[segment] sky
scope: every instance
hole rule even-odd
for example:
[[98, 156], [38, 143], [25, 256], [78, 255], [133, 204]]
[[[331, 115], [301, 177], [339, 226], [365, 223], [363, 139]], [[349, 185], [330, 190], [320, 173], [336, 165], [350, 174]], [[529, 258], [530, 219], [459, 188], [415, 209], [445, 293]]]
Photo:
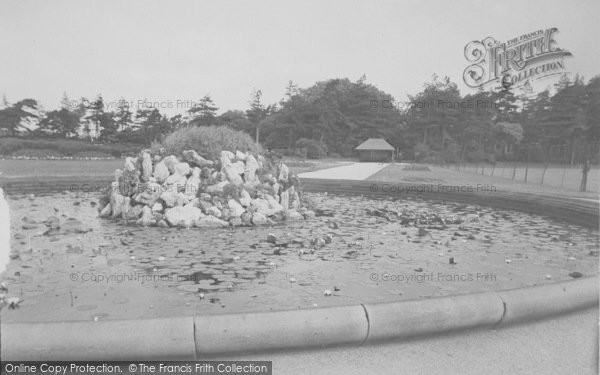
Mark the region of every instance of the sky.
[[[564, 61], [568, 72], [581, 74], [587, 79], [599, 74], [600, 49], [598, 45], [600, 4], [598, 0], [566, 1], [547, 0], [523, 1], [371, 1], [337, 0], [269, 1], [106, 0], [100, 1], [62, 0], [50, 1], [0, 0], [0, 92], [11, 102], [26, 98], [38, 99], [46, 110], [57, 109], [64, 91], [72, 100], [82, 97], [93, 98], [100, 92], [109, 107], [121, 97], [137, 106], [147, 99], [166, 114], [183, 113], [189, 108], [189, 103], [209, 94], [221, 112], [230, 109], [247, 109], [252, 90], [261, 89], [264, 103], [274, 103], [283, 98], [288, 81], [292, 81], [303, 89], [319, 81], [334, 78], [347, 78], [355, 82], [364, 74], [368, 82], [389, 93], [399, 101], [406, 100], [408, 94], [416, 94], [433, 75], [446, 76], [458, 84], [463, 94], [474, 91], [463, 83], [462, 73], [469, 64], [464, 56], [465, 45], [473, 40], [480, 40], [489, 36], [505, 41], [536, 30], [557, 27], [559, 31], [555, 37], [559, 47], [569, 50], [574, 56]], [[556, 79], [546, 78], [536, 90], [554, 84]]]

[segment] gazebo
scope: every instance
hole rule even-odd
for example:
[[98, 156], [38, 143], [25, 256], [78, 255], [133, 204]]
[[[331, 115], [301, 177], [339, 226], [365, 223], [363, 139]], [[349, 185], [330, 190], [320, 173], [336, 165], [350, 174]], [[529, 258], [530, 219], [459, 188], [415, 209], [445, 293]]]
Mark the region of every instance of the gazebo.
[[382, 138], [370, 138], [355, 148], [358, 152], [359, 157], [359, 161], [364, 162], [389, 162], [393, 160], [394, 151], [395, 151], [394, 147]]

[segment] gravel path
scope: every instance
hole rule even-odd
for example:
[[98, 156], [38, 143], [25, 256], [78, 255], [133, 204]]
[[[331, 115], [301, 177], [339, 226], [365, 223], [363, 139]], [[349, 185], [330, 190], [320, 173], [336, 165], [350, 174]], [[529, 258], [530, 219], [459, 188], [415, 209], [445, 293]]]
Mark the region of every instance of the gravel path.
[[364, 180], [388, 166], [390, 164], [384, 163], [354, 163], [349, 165], [332, 168], [299, 174], [299, 178], [309, 178], [332, 179], [361, 180]]

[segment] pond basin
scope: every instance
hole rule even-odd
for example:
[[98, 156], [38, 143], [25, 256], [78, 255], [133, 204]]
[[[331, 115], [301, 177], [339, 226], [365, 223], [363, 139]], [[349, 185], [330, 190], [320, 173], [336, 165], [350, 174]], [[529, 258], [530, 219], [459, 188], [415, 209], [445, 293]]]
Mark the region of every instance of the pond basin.
[[[438, 203], [417, 199], [382, 200], [358, 196], [342, 196], [308, 193], [304, 196], [316, 208], [317, 218], [269, 227], [207, 228], [146, 228], [98, 218], [96, 194], [62, 193], [33, 198], [14, 196], [8, 198], [11, 211], [12, 259], [0, 279], [8, 284], [10, 295], [24, 299], [18, 309], [2, 309], [2, 322], [26, 322], [131, 319], [290, 309], [309, 309], [327, 306], [408, 300], [529, 286], [598, 275], [599, 231], [558, 222], [546, 217], [459, 203]], [[60, 229], [48, 231], [49, 216], [59, 219]]]

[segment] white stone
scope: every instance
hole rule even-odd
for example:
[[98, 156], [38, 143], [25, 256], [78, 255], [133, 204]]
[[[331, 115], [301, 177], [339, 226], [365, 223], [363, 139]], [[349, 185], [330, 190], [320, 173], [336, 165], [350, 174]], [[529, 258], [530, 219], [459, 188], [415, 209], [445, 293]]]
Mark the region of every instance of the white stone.
[[136, 168], [137, 158], [129, 157], [128, 156], [125, 160], [125, 170], [132, 172], [136, 170]]
[[145, 205], [151, 206], [159, 199], [162, 192], [162, 186], [157, 183], [149, 183], [145, 185], [145, 190], [136, 195], [134, 200]]
[[150, 177], [151, 177], [153, 172], [152, 167], [152, 163], [151, 156], [148, 152], [144, 152], [143, 154], [142, 152], [142, 178], [144, 181], [148, 181]]
[[170, 174], [176, 173], [175, 172], [175, 165], [180, 162], [178, 160], [175, 156], [171, 155], [169, 155], [162, 160], [168, 169]]
[[225, 227], [229, 226], [229, 223], [210, 215], [208, 216], [204, 216], [199, 219], [195, 221], [195, 226], [200, 227]]
[[252, 216], [252, 224], [257, 225], [264, 225], [268, 223], [267, 217], [263, 214], [258, 212], [255, 212]]
[[122, 195], [117, 192], [119, 191], [113, 190], [110, 197], [110, 203], [112, 210], [112, 218], [116, 218], [121, 217], [122, 214], [123, 204], [125, 197]]
[[137, 224], [140, 225], [146, 226], [153, 225], [156, 223], [155, 218], [154, 220], [152, 209], [148, 206], [144, 206], [142, 210], [142, 214], [141, 218], [137, 221]]
[[244, 207], [247, 207], [251, 205], [251, 201], [252, 201], [250, 194], [245, 190], [243, 189], [241, 192], [239, 202], [240, 200], [240, 204]]
[[230, 216], [233, 217], [240, 217], [245, 211], [245, 210], [240, 203], [238, 203], [235, 199], [231, 199], [228, 201], [228, 205], [230, 212]]
[[300, 207], [300, 199], [298, 193], [295, 191], [291, 197], [290, 208], [295, 209], [301, 208]]
[[244, 174], [245, 170], [245, 165], [242, 161], [238, 161], [236, 162], [231, 164], [231, 167], [234, 172], [239, 175], [240, 175]]
[[285, 164], [281, 163], [280, 164], [278, 170], [279, 170], [278, 179], [280, 181], [288, 181], [289, 175], [289, 169]]
[[286, 219], [292, 221], [297, 221], [304, 220], [304, 216], [295, 210], [288, 210], [286, 213]]
[[187, 176], [191, 171], [189, 164], [184, 162], [182, 162], [174, 165], [174, 174], [178, 174], [180, 175]]
[[257, 198], [253, 200], [252, 201], [250, 206], [255, 210], [255, 211], [264, 215], [267, 216], [271, 214], [271, 209], [270, 211], [269, 202], [266, 200], [261, 198]]
[[157, 182], [161, 183], [163, 182], [169, 177], [170, 173], [168, 168], [163, 160], [156, 164], [153, 173], [153, 177], [156, 178]]
[[226, 181], [222, 181], [218, 183], [207, 187], [206, 190], [207, 193], [211, 194], [218, 193], [222, 193], [223, 191], [224, 186], [225, 186], [229, 183]]
[[152, 207], [152, 211], [154, 212], [158, 212], [159, 213], [163, 211], [163, 207], [161, 203], [160, 202], [156, 202]]
[[207, 160], [200, 156], [196, 151], [192, 150], [187, 150], [182, 152], [182, 155], [185, 161], [194, 165], [202, 167], [207, 166], [209, 166], [213, 165], [213, 161]]
[[244, 178], [245, 182], [254, 184], [254, 183], [258, 182], [258, 179], [256, 175], [256, 172], [259, 168], [259, 164], [256, 159], [252, 155], [248, 155], [246, 159], [244, 171]]
[[165, 202], [166, 207], [172, 207], [176, 206], [177, 198], [177, 193], [174, 191], [163, 191], [165, 192], [161, 193], [160, 198], [161, 199]]
[[101, 211], [99, 215], [101, 218], [105, 218], [110, 216], [112, 211], [111, 205], [109, 202]]
[[222, 168], [222, 173], [229, 182], [236, 185], [240, 185], [243, 184], [243, 180], [239, 173], [238, 174], [233, 165], [228, 165]]
[[283, 210], [288, 210], [290, 207], [289, 203], [290, 198], [289, 193], [289, 189], [287, 190], [282, 192], [280, 196], [280, 205], [282, 206]]
[[164, 183], [167, 190], [171, 190], [176, 191], [185, 190], [185, 188], [187, 180], [185, 176], [180, 174], [172, 174], [166, 179]]
[[185, 207], [179, 206], [165, 210], [165, 218], [168, 223], [172, 226], [176, 226], [189, 227], [193, 226], [195, 222], [204, 216], [199, 208], [193, 207]]
[[272, 188], [273, 190], [275, 195], [278, 195], [280, 191], [281, 187], [281, 185], [279, 183], [275, 182], [274, 184], [273, 182]]
[[211, 206], [206, 209], [206, 213], [215, 217], [220, 218], [222, 213], [221, 214], [221, 210], [215, 206]]
[[247, 159], [248, 155], [245, 153], [238, 150], [237, 152], [236, 150], [235, 156], [237, 160], [244, 161]]
[[283, 206], [277, 202], [273, 196], [266, 194], [265, 197], [269, 205], [269, 209], [270, 209], [272, 213], [276, 213], [281, 211], [283, 210]]
[[[185, 185], [185, 189], [184, 193], [189, 196], [194, 197], [198, 194], [199, 189], [201, 182], [199, 175], [200, 170], [196, 167], [192, 173], [192, 174], [187, 180]], [[195, 172], [198, 171], [198, 173]]]

